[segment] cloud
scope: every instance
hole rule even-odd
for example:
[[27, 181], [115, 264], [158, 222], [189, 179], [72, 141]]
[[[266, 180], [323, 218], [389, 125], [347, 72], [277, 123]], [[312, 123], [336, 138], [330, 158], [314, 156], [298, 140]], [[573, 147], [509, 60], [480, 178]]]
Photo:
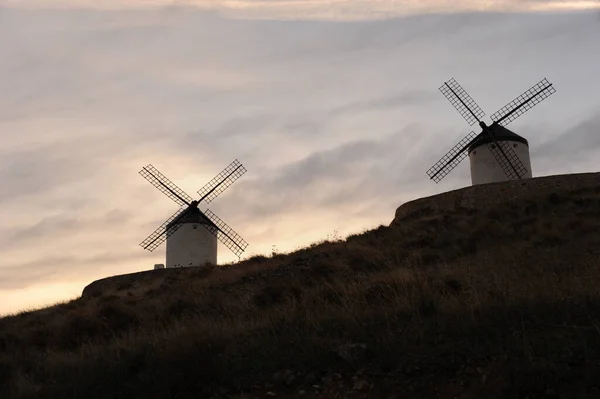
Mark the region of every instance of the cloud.
[[408, 91], [386, 97], [352, 102], [336, 108], [331, 113], [332, 116], [342, 116], [359, 112], [377, 111], [405, 106], [421, 106], [426, 105], [430, 102], [438, 99], [437, 94], [432, 91]]
[[[0, 201], [11, 199], [17, 199], [24, 195], [30, 195], [41, 190], [46, 190], [57, 184], [65, 184], [82, 177], [80, 171], [72, 167], [71, 162], [67, 155], [57, 155], [47, 148], [43, 148], [39, 150], [23, 150], [4, 154], [0, 162], [0, 178], [3, 183], [5, 188], [0, 193]], [[27, 159], [29, 162], [22, 162]]]
[[39, 221], [25, 227], [20, 227], [15, 229], [11, 229], [6, 240], [0, 246], [5, 252], [16, 244], [27, 245], [38, 245], [46, 237], [52, 237], [56, 239], [60, 237], [65, 237], [72, 242], [75, 240], [72, 238], [78, 234], [88, 234], [96, 232], [101, 232], [110, 231], [127, 222], [131, 219], [131, 215], [127, 212], [121, 209], [112, 209], [100, 217], [93, 217], [86, 220], [78, 216], [73, 216], [66, 214], [48, 217], [44, 218]]
[[[334, 219], [351, 220], [361, 213], [384, 223], [388, 223], [389, 210], [414, 197], [416, 193], [432, 193], [436, 190], [425, 174], [431, 158], [422, 156], [428, 143], [419, 142], [418, 138], [425, 132], [423, 126], [411, 125], [379, 139], [353, 141], [328, 150], [315, 152], [300, 160], [288, 163], [262, 176], [256, 176], [251, 179], [242, 179], [230, 188], [230, 192], [209, 205], [219, 212], [230, 213], [232, 209], [236, 210], [235, 225], [247, 226], [260, 219], [262, 225], [284, 227], [292, 235], [302, 231], [302, 227], [285, 226], [277, 220], [285, 215], [304, 214], [309, 222], [326, 213]], [[464, 177], [465, 168], [449, 179]], [[275, 227], [269, 230], [276, 236], [281, 233]], [[409, 169], [414, 173], [406, 173]]]
[[114, 10], [162, 7], [174, 10], [187, 7], [215, 11], [227, 17], [238, 18], [293, 20], [319, 20], [338, 21], [379, 20], [409, 15], [439, 13], [494, 12], [526, 12], [591, 10], [600, 8], [599, 2], [594, 0], [498, 0], [484, 4], [476, 0], [457, 0], [450, 3], [444, 0], [429, 0], [425, 2], [396, 0], [225, 0], [131, 0], [125, 3], [117, 0], [106, 0], [100, 3], [90, 0], [30, 0], [26, 3], [10, 0], [2, 0], [0, 5], [34, 8], [84, 8]]
[[575, 125], [549, 138], [530, 150], [532, 159], [535, 161], [536, 169], [546, 175], [553, 174], [587, 172], [597, 170], [597, 166], [590, 170], [587, 166], [595, 162], [597, 152], [600, 147], [600, 139], [597, 133], [600, 120], [600, 113], [596, 113], [581, 121]]
[[50, 256], [40, 257], [29, 262], [9, 263], [2, 268], [3, 277], [0, 281], [0, 291], [12, 291], [25, 289], [42, 282], [46, 284], [61, 283], [77, 280], [89, 279], [95, 274], [114, 275], [110, 272], [117, 265], [127, 264], [134, 260], [139, 260], [141, 255], [136, 251], [121, 252], [103, 251], [96, 251], [87, 255], [73, 256]]
[[101, 215], [87, 212], [63, 213], [57, 215], [44, 217], [40, 220], [22, 224], [14, 228], [3, 227], [0, 234], [3, 238], [0, 248], [3, 254], [2, 277], [0, 281], [0, 289], [21, 289], [42, 282], [58, 282], [86, 278], [93, 278], [100, 273], [106, 273], [123, 264], [149, 257], [134, 246], [135, 242], [127, 243], [131, 238], [123, 226], [139, 223], [143, 227], [149, 227], [127, 209], [112, 209]]

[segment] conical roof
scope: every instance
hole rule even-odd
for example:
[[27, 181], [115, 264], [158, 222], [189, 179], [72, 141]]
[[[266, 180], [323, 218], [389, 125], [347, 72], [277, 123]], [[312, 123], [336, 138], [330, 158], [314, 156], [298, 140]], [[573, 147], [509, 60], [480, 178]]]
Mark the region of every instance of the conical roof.
[[204, 213], [200, 211], [197, 207], [189, 207], [180, 214], [181, 215], [177, 217], [166, 226], [167, 229], [173, 225], [178, 224], [187, 224], [191, 223], [196, 224], [204, 224], [211, 225], [215, 227], [214, 223], [209, 220]]
[[[500, 125], [494, 123], [488, 127], [492, 132], [496, 141], [513, 141], [522, 143], [528, 146], [528, 141], [523, 137]], [[489, 134], [482, 132], [475, 139], [468, 148], [469, 153], [479, 147], [493, 142], [492, 138]]]

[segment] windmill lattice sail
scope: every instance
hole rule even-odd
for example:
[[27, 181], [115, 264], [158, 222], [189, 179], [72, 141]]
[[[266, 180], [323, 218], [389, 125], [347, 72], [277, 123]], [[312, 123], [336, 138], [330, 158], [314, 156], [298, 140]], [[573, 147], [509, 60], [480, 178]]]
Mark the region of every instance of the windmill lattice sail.
[[556, 92], [556, 91], [552, 84], [548, 82], [546, 78], [545, 78], [524, 92], [499, 110], [490, 116], [491, 119], [497, 123], [505, 126], [548, 97]]
[[204, 213], [208, 219], [218, 227], [218, 230], [213, 226], [209, 225], [203, 225], [216, 235], [219, 230], [222, 234], [217, 235], [221, 242], [231, 250], [235, 254], [239, 257], [249, 244], [245, 240], [208, 208]]
[[175, 202], [181, 206], [188, 205], [193, 201], [193, 199], [165, 176], [156, 169], [151, 164], [141, 169], [140, 174], [160, 191]]
[[183, 217], [189, 208], [182, 207], [164, 222], [151, 234], [144, 240], [139, 244], [143, 248], [148, 250], [151, 252], [159, 246], [181, 226], [180, 224], [174, 224], [170, 226], [168, 230], [166, 230], [167, 226], [173, 221], [178, 218]]
[[437, 183], [443, 179], [447, 175], [467, 156], [466, 148], [473, 140], [478, 135], [472, 131], [461, 140], [436, 163], [426, 172], [429, 177]]
[[488, 144], [488, 147], [498, 163], [506, 175], [511, 180], [519, 179], [527, 173], [527, 169], [508, 142], [501, 141]]
[[442, 93], [468, 123], [471, 126], [479, 121], [485, 114], [485, 113], [455, 79], [453, 78], [439, 88]]
[[246, 171], [242, 164], [236, 159], [202, 188], [197, 192], [201, 197], [200, 201], [204, 200], [208, 204], [224, 191], [233, 183], [243, 175]]

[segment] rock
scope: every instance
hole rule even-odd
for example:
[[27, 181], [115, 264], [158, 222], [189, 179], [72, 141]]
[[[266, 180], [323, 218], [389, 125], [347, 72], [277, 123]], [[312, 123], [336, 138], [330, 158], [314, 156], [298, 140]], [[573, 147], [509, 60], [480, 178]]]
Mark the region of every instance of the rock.
[[352, 343], [348, 344], [341, 345], [336, 348], [334, 352], [341, 358], [349, 362], [352, 362], [364, 359], [366, 355], [367, 346], [365, 344], [357, 343]]
[[299, 396], [300, 394], [301, 396], [306, 394], [306, 391], [304, 390], [299, 390], [298, 392]]
[[284, 376], [284, 381], [285, 385], [289, 387], [289, 386], [293, 385], [293, 384], [295, 380], [295, 376], [292, 374], [290, 374], [285, 377]]
[[311, 372], [305, 376], [305, 382], [310, 385], [314, 384], [314, 383], [318, 382], [319, 379], [315, 372]]
[[283, 377], [283, 373], [279, 371], [273, 374], [272, 379], [273, 382], [277, 383], [281, 381]]
[[271, 391], [270, 391], [265, 394], [268, 396], [276, 396], [276, 393]]
[[367, 389], [367, 388], [369, 385], [367, 381], [361, 378], [354, 380], [353, 388], [351, 389], [355, 390], [360, 391]]
[[331, 376], [326, 376], [322, 378], [321, 381], [324, 385], [329, 385], [333, 383], [333, 377]]

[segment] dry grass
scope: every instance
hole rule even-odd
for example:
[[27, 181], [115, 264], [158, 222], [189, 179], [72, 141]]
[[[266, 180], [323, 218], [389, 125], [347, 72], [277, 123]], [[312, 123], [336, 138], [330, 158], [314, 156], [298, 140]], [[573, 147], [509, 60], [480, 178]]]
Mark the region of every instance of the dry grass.
[[[507, 397], [540, 397], [550, 389], [580, 396], [599, 387], [595, 377], [600, 371], [600, 314], [598, 261], [600, 250], [600, 194], [595, 190], [580, 190], [576, 193], [521, 200], [483, 211], [458, 210], [447, 214], [421, 212], [396, 223], [341, 240], [325, 241], [292, 253], [253, 258], [232, 267], [154, 271], [107, 280], [79, 299], [34, 312], [27, 312], [0, 319], [0, 398], [179, 398], [208, 397], [223, 389], [249, 391], [256, 383], [262, 386], [249, 397], [258, 397], [268, 390], [277, 390], [280, 396], [303, 389], [311, 391], [315, 380], [321, 385], [322, 397], [342, 397], [344, 378], [358, 374], [374, 383], [371, 397], [405, 391], [413, 397], [456, 397], [458, 392], [472, 391], [473, 397], [488, 397], [492, 391]], [[340, 344], [365, 343], [366, 352], [355, 360], [343, 360], [335, 353]], [[274, 373], [291, 369], [296, 377], [290, 388], [274, 382]], [[326, 389], [334, 374], [339, 381], [328, 395]]]

